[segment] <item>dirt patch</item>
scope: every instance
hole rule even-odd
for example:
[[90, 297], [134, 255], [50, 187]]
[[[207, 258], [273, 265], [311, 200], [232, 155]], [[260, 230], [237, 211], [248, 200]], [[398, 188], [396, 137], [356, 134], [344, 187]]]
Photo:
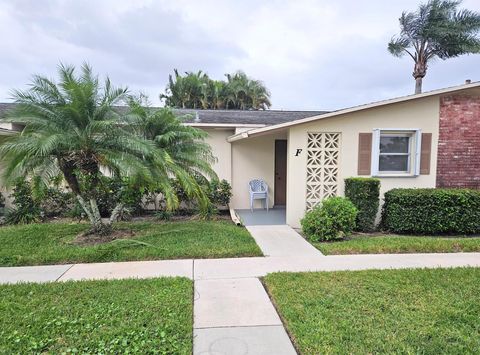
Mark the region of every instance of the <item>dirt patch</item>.
[[[174, 222], [191, 221], [200, 220], [199, 216], [194, 214], [173, 214], [167, 222]], [[142, 216], [137, 216], [132, 218], [130, 222], [151, 222], [156, 223], [161, 222], [165, 222], [158, 218], [154, 215], [146, 215]], [[231, 221], [231, 218], [229, 212], [227, 213], [222, 212], [212, 217], [212, 221]]]
[[81, 246], [91, 246], [111, 242], [115, 240], [124, 239], [129, 239], [135, 237], [135, 232], [129, 229], [115, 229], [111, 234], [107, 235], [101, 235], [92, 233], [88, 231], [80, 234], [76, 236], [72, 243], [73, 244]]

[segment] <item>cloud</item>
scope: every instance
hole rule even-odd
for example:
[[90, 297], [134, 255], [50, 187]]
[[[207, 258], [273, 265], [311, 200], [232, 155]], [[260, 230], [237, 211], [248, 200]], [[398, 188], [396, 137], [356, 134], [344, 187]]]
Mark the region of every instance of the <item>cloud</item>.
[[[316, 0], [221, 1], [217, 0], [191, 1], [106, 0], [102, 1], [22, 0], [13, 2], [0, 0], [0, 69], [0, 101], [8, 100], [8, 89], [25, 87], [32, 73], [38, 73], [53, 77], [59, 61], [78, 65], [87, 60], [100, 74], [108, 74], [114, 83], [128, 86], [134, 91], [141, 90], [149, 94], [154, 103], [158, 103], [158, 94], [164, 90], [169, 75], [175, 67], [182, 71], [202, 70], [219, 79], [226, 73], [241, 69], [256, 78], [264, 81], [271, 91], [274, 108], [293, 109], [333, 109], [411, 93], [414, 83], [411, 76], [412, 64], [408, 58], [394, 58], [386, 51], [386, 44], [393, 34], [398, 33], [398, 18], [402, 11], [417, 8], [417, 0], [388, 1], [374, 0], [366, 2], [353, 0], [336, 1]], [[464, 79], [480, 80], [479, 56], [466, 56], [444, 62], [439, 61], [431, 64], [425, 82], [425, 90], [462, 83]], [[479, 7], [475, 0], [464, 1], [463, 6], [478, 11]]]

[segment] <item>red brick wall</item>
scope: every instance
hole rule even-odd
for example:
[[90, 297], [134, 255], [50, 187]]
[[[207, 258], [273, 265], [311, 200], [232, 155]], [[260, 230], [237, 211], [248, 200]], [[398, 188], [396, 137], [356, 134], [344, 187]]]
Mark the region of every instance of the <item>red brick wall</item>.
[[440, 98], [440, 112], [439, 135], [436, 187], [459, 187], [480, 188], [480, 96], [454, 95], [449, 95]]

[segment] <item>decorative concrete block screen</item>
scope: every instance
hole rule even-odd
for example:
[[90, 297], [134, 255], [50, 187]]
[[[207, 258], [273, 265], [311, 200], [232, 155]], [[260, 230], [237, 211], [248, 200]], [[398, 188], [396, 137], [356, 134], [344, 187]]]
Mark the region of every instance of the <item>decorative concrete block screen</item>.
[[306, 196], [306, 207], [309, 211], [325, 198], [337, 195], [338, 185], [339, 156], [340, 142], [340, 133], [308, 133], [307, 150], [307, 173]]

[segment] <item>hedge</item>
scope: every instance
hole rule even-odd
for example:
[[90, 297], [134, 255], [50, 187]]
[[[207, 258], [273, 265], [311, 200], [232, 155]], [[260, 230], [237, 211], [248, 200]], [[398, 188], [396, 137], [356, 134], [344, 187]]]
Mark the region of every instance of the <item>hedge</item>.
[[382, 212], [382, 227], [395, 233], [418, 234], [480, 234], [480, 190], [460, 189], [432, 189], [394, 189], [386, 192], [384, 197], [385, 201]]
[[358, 211], [356, 222], [356, 230], [363, 232], [372, 232], [375, 228], [375, 222], [379, 207], [380, 183], [380, 179], [370, 178], [363, 178], [355, 177], [345, 179], [345, 195], [356, 207]]

